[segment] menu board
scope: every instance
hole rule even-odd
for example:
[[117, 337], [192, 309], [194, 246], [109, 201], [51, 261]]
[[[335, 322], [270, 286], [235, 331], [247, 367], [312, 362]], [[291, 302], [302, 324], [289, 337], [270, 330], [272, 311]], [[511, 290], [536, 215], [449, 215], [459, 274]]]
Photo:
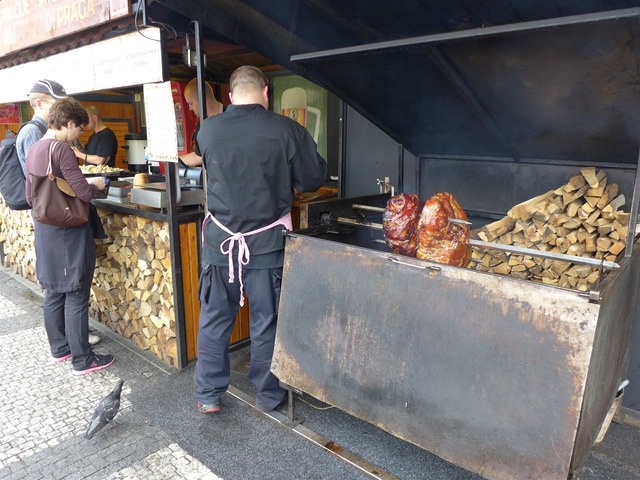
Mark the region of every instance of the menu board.
[[0, 104], [27, 100], [30, 88], [36, 80], [45, 78], [54, 80], [62, 84], [69, 95], [80, 93], [139, 85], [166, 80], [169, 76], [166, 61], [165, 43], [161, 39], [160, 29], [156, 27], [141, 28], [139, 32], [133, 32], [30, 62], [0, 70]]
[[147, 84], [143, 85], [147, 136], [147, 152], [149, 161], [178, 162], [177, 127], [172, 91], [170, 82], [159, 83]]

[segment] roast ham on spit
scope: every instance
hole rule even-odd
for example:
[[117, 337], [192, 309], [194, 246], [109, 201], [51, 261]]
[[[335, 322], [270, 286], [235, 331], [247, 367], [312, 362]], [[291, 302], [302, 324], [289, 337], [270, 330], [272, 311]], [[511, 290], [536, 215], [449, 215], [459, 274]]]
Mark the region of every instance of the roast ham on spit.
[[[469, 262], [471, 254], [469, 225], [465, 223], [467, 219], [465, 212], [449, 192], [435, 194], [422, 206], [417, 194], [401, 194], [393, 197], [388, 201], [383, 216], [383, 231], [385, 240], [394, 253], [406, 255], [447, 264], [466, 267]], [[456, 220], [462, 221], [457, 224]]]
[[419, 216], [422, 205], [417, 195], [404, 193], [390, 198], [383, 213], [383, 231], [385, 240], [394, 253], [415, 257], [418, 246], [418, 237], [417, 233]]
[[425, 203], [421, 213], [418, 225], [419, 246], [416, 254], [417, 258], [464, 267], [468, 265], [471, 256], [470, 239], [470, 228], [468, 224], [451, 222], [451, 220], [460, 220], [466, 223], [467, 215], [451, 194], [446, 192], [436, 194]]

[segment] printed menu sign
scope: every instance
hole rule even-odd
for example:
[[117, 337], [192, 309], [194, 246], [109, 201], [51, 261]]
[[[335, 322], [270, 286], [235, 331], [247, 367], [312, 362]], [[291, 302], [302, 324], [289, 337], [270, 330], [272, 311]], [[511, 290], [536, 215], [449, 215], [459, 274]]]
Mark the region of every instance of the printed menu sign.
[[170, 81], [162, 83], [146, 84], [143, 87], [147, 135], [147, 151], [150, 161], [177, 162], [178, 157], [177, 134], [177, 126]]
[[134, 32], [40, 59], [0, 70], [0, 104], [26, 100], [30, 86], [37, 80], [43, 78], [54, 79], [66, 87], [67, 94], [72, 94], [165, 81], [169, 77], [165, 51], [159, 28], [155, 27], [139, 28], [142, 33]]

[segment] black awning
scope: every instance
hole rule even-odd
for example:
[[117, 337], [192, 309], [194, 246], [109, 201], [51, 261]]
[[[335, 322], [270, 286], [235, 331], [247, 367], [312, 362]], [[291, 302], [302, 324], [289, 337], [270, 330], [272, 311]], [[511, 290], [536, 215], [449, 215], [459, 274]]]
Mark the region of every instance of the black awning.
[[517, 29], [500, 29], [477, 36], [461, 37], [436, 35], [358, 48], [350, 48], [292, 57], [316, 74], [328, 88], [337, 92], [415, 154], [458, 155], [632, 163], [637, 162], [640, 133], [640, 75], [638, 69], [638, 12], [625, 10], [619, 17], [588, 20], [591, 16], [569, 24], [522, 25]]
[[636, 164], [640, 142], [640, 68], [638, 64], [640, 0], [627, 1], [575, 0], [489, 0], [485, 2], [422, 0], [378, 0], [369, 3], [356, 0], [298, 2], [293, 0], [275, 2], [215, 0], [204, 2], [200, 0], [161, 0], [164, 5], [197, 19], [212, 29], [333, 91], [416, 155], [451, 155], [608, 162]]

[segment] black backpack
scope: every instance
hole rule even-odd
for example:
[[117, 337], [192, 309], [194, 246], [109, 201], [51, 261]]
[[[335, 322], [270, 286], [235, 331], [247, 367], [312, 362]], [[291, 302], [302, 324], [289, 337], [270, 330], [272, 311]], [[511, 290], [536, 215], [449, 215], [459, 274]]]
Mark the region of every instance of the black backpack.
[[[25, 185], [25, 177], [17, 153], [16, 144], [17, 134], [16, 136], [4, 139], [0, 143], [0, 193], [4, 199], [5, 203], [13, 210], [26, 210], [31, 208], [26, 200]], [[43, 135], [47, 131], [37, 122], [31, 120], [22, 125], [21, 129], [29, 123], [37, 125]]]

